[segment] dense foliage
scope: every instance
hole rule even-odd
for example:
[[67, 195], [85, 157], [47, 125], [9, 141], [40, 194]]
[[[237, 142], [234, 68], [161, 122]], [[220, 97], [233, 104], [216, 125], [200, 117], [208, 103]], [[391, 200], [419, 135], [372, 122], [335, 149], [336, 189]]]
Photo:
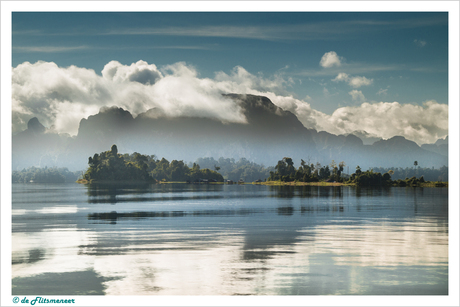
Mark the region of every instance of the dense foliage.
[[393, 171], [392, 172], [391, 176], [393, 180], [399, 180], [399, 179], [403, 180], [414, 177], [419, 177], [423, 176], [426, 181], [448, 181], [448, 167], [444, 166], [438, 169], [433, 168], [424, 168], [417, 166], [418, 167], [394, 168], [373, 168], [374, 171], [384, 173]]
[[66, 168], [55, 168], [57, 167], [50, 168], [46, 167], [42, 168], [36, 167], [31, 167], [18, 171], [12, 171], [12, 183], [28, 183], [32, 182], [37, 183], [54, 183], [75, 182], [80, 174], [80, 172], [71, 172]]
[[379, 172], [374, 172], [373, 170], [369, 170], [364, 172], [361, 171], [361, 169], [358, 165], [356, 168], [356, 172], [351, 175], [347, 183], [353, 183], [359, 186], [388, 186], [392, 185], [391, 175], [388, 173], [384, 173], [383, 175]]
[[156, 160], [155, 168], [151, 169], [150, 174], [152, 178], [157, 180], [178, 181], [196, 181], [202, 179], [221, 182], [224, 180], [222, 175], [215, 171], [205, 168], [202, 169], [199, 164], [195, 163], [190, 167], [181, 160], [173, 160], [170, 162], [164, 158], [160, 160]]
[[372, 169], [364, 172], [363, 173], [358, 165], [355, 172], [351, 175], [347, 183], [351, 183], [355, 184], [359, 186], [397, 186], [401, 187], [412, 186], [420, 186], [426, 183], [430, 183], [434, 186], [446, 186], [446, 184], [440, 181], [432, 182], [425, 180], [424, 176], [417, 178], [414, 176], [410, 178], [392, 180], [391, 177], [394, 171], [390, 170], [382, 175], [380, 172], [374, 172]]
[[194, 164], [192, 168], [185, 165], [183, 161], [174, 160], [170, 162], [163, 157], [160, 161], [153, 155], [143, 155], [136, 152], [132, 154], [119, 154], [116, 145], [113, 145], [110, 151], [103, 152], [90, 157], [88, 161], [89, 167], [82, 178], [89, 181], [157, 181], [163, 180], [172, 181], [193, 181], [201, 179], [223, 181], [223, 176], [214, 171], [207, 169], [200, 169], [199, 164]]
[[291, 158], [285, 157], [276, 164], [275, 171], [270, 171], [269, 181], [280, 181], [289, 182], [293, 181], [304, 182], [331, 181], [342, 182], [343, 180], [341, 175], [344, 169], [345, 163], [341, 162], [337, 165], [333, 159], [330, 165], [323, 166], [319, 163], [314, 164], [305, 162], [304, 160], [301, 160], [301, 164], [297, 170], [294, 166], [294, 163]]
[[[392, 176], [397, 173], [389, 169], [384, 172], [380, 172], [373, 169], [363, 172], [359, 166], [356, 167], [356, 171], [350, 176], [346, 175], [342, 175], [345, 166], [345, 162], [341, 162], [337, 165], [333, 159], [330, 165], [322, 166], [318, 163], [314, 164], [307, 163], [301, 159], [301, 165], [296, 169], [291, 158], [286, 157], [276, 163], [275, 171], [270, 171], [269, 181], [298, 182], [315, 182], [320, 181], [335, 182], [339, 182], [361, 186], [416, 186], [432, 182], [433, 186], [446, 186], [440, 182], [445, 178], [447, 179], [448, 168], [443, 166], [440, 170], [414, 168], [411, 173], [408, 168], [404, 169], [396, 169], [399, 173], [410, 174], [422, 174], [419, 178], [415, 176], [403, 179], [392, 180]], [[432, 177], [435, 179], [429, 180], [425, 179], [425, 173]], [[416, 160], [413, 164], [416, 168], [418, 164]]]
[[235, 181], [242, 180], [246, 182], [252, 182], [258, 180], [263, 180], [269, 176], [269, 171], [275, 169], [272, 167], [265, 168], [264, 165], [260, 165], [243, 158], [236, 161], [232, 158], [224, 158], [222, 157], [217, 160], [213, 158], [205, 157], [207, 158], [201, 158], [196, 161], [196, 164], [198, 164], [205, 168], [214, 169], [221, 174], [226, 179]]

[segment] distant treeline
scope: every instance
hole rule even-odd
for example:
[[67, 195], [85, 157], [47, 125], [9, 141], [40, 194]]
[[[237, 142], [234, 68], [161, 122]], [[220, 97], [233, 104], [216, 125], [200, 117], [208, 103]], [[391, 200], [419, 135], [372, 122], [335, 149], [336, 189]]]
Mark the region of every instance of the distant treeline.
[[12, 171], [12, 182], [15, 183], [56, 183], [75, 182], [81, 174], [81, 171], [73, 172], [70, 171], [66, 168], [46, 167], [42, 168], [36, 167], [31, 167], [18, 171]]
[[[204, 168], [213, 169], [220, 173], [226, 179], [235, 181], [242, 180], [246, 182], [252, 182], [258, 180], [265, 180], [269, 175], [270, 171], [274, 171], [274, 167], [269, 167], [267, 168], [263, 165], [257, 164], [246, 159], [242, 158], [237, 161], [232, 158], [226, 158], [220, 157], [217, 161], [213, 158], [205, 157], [207, 158], [200, 158], [195, 162]], [[191, 164], [188, 166], [192, 166]]]
[[[298, 182], [316, 182], [320, 181], [346, 183], [349, 184], [355, 184], [359, 186], [416, 186], [433, 181], [439, 182], [433, 186], [441, 186], [440, 181], [447, 181], [448, 172], [445, 166], [438, 170], [428, 168], [424, 169], [419, 168], [409, 169], [396, 168], [396, 171], [389, 169], [381, 169], [377, 168], [364, 171], [358, 166], [353, 174], [343, 176], [343, 172], [345, 165], [343, 161], [338, 164], [333, 160], [330, 165], [322, 166], [320, 163], [312, 164], [307, 163], [301, 159], [301, 165], [295, 169], [293, 159], [286, 157], [276, 163], [275, 171], [270, 171], [269, 181]], [[414, 161], [414, 165], [417, 166], [417, 161]], [[392, 180], [392, 176], [397, 177]]]
[[422, 183], [427, 181], [438, 182], [446, 182], [448, 178], [448, 169], [445, 165], [439, 169], [418, 167], [416, 160], [413, 167], [399, 168], [385, 168], [377, 167], [367, 171], [362, 171], [358, 165], [355, 172], [351, 175], [343, 173], [346, 166], [344, 161], [337, 163], [333, 160], [329, 165], [306, 162], [302, 159], [300, 166], [296, 168], [292, 159], [288, 157], [283, 158], [274, 166], [266, 167], [243, 158], [238, 160], [222, 157], [217, 160], [211, 157], [201, 158], [194, 163], [187, 164], [182, 161], [175, 160], [169, 161], [165, 158], [159, 159], [154, 155], [144, 155], [136, 152], [132, 154], [119, 154], [115, 144], [110, 150], [96, 154], [88, 159], [88, 168], [84, 174], [80, 171], [72, 172], [65, 168], [48, 167], [42, 168], [34, 167], [12, 172], [12, 181], [23, 183], [36, 182], [49, 183], [74, 182], [82, 175], [83, 180], [92, 181], [142, 181], [146, 182], [165, 181], [196, 181], [202, 179], [221, 182], [225, 179], [236, 181], [241, 180], [248, 182], [260, 180], [291, 182], [316, 182], [321, 181], [349, 183], [361, 185], [393, 185], [404, 186]]
[[355, 172], [346, 181], [344, 178], [343, 182], [360, 186], [393, 186], [400, 187], [413, 186], [411, 187], [423, 186], [442, 187], [447, 186], [445, 182], [436, 181], [436, 182], [425, 180], [424, 176], [421, 176], [418, 178], [414, 176], [410, 178], [392, 180], [393, 171], [391, 170], [383, 174], [379, 172], [374, 172], [373, 169], [363, 172], [361, 170], [358, 165]]
[[190, 169], [183, 161], [174, 160], [170, 162], [164, 158], [158, 160], [155, 155], [143, 155], [136, 152], [132, 154], [119, 154], [116, 145], [113, 145], [110, 151], [101, 152], [100, 154], [96, 154], [88, 159], [89, 166], [82, 178], [87, 181], [102, 182], [137, 181], [148, 182], [163, 181], [161, 180], [171, 181], [195, 181], [201, 179], [223, 181], [223, 176], [215, 171], [207, 169], [201, 169], [199, 165], [195, 163]]
[[341, 175], [344, 169], [345, 163], [341, 162], [337, 165], [333, 159], [330, 165], [323, 166], [319, 163], [314, 164], [305, 162], [302, 158], [300, 167], [295, 169], [293, 159], [286, 157], [276, 163], [275, 171], [270, 171], [269, 181], [283, 181], [288, 182], [292, 181], [307, 182], [312, 182], [325, 181], [327, 180], [340, 182], [342, 179]]
[[448, 166], [444, 166], [438, 169], [432, 168], [411, 167], [401, 168], [396, 167], [390, 168], [385, 168], [379, 167], [373, 168], [374, 172], [386, 173], [387, 172], [393, 171], [391, 176], [393, 180], [405, 180], [406, 178], [419, 177], [423, 176], [425, 180], [430, 181], [437, 181], [448, 182]]

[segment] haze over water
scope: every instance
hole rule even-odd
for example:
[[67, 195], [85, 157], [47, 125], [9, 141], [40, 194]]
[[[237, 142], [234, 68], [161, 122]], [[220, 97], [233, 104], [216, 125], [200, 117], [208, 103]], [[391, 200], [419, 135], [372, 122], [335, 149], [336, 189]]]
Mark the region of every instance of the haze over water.
[[12, 231], [12, 295], [40, 294], [45, 295], [348, 295], [448, 295], [448, 194], [446, 188], [397, 188], [369, 189], [350, 187], [276, 187], [256, 185], [206, 185], [166, 184], [135, 187], [89, 187], [73, 184], [13, 184]]

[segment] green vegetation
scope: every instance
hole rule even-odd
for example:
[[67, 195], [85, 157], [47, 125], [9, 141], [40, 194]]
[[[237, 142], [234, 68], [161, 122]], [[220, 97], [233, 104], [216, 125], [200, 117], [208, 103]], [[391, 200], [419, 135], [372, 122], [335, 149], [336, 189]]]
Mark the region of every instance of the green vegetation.
[[205, 168], [214, 169], [220, 173], [225, 178], [223, 179], [232, 180], [236, 182], [241, 179], [246, 182], [252, 182], [258, 180], [263, 180], [269, 176], [269, 172], [275, 168], [271, 167], [266, 168], [264, 165], [260, 165], [243, 158], [236, 161], [232, 158], [226, 158], [220, 157], [217, 161], [213, 158], [205, 157], [207, 158], [200, 158], [195, 162]]
[[71, 172], [66, 168], [58, 168], [54, 167], [50, 168], [46, 167], [42, 168], [36, 167], [31, 167], [18, 171], [12, 171], [12, 183], [56, 183], [75, 182], [80, 174], [82, 172]]
[[370, 170], [363, 172], [359, 166], [356, 167], [356, 172], [352, 174], [347, 182], [350, 183], [355, 184], [359, 186], [391, 186], [392, 184], [391, 175], [388, 173], [382, 174], [378, 172], [373, 172], [373, 170]]
[[303, 160], [301, 160], [301, 166], [297, 169], [295, 169], [294, 164], [291, 158], [285, 157], [276, 164], [275, 171], [270, 171], [270, 175], [267, 181], [273, 181], [290, 182], [294, 181], [299, 182], [317, 182], [321, 181], [338, 182], [343, 182], [344, 179], [341, 175], [344, 169], [345, 163], [341, 161], [338, 166], [333, 159], [330, 165], [323, 166], [319, 163], [314, 164], [312, 163], [307, 163]]
[[118, 153], [117, 146], [113, 145], [110, 151], [106, 151], [88, 158], [89, 167], [83, 176], [81, 183], [90, 182], [145, 182], [168, 181], [196, 181], [203, 179], [214, 181], [223, 181], [223, 177], [215, 171], [207, 169], [201, 169], [199, 165], [195, 163], [191, 169], [181, 161], [174, 160], [170, 162], [163, 157], [160, 161], [153, 155], [148, 156], [137, 153], [123, 155]]
[[[425, 180], [424, 176], [417, 178], [414, 176], [410, 178], [392, 180], [392, 176], [395, 172], [391, 169], [384, 173], [376, 172], [373, 169], [363, 172], [359, 166], [356, 167], [356, 171], [350, 176], [341, 176], [345, 166], [345, 162], [341, 162], [337, 165], [333, 159], [330, 165], [322, 166], [318, 163], [314, 164], [307, 163], [301, 159], [301, 166], [296, 169], [291, 158], [285, 156], [275, 167], [275, 171], [270, 171], [270, 175], [267, 184], [288, 184], [301, 185], [318, 183], [317, 185], [325, 184], [332, 185], [342, 184], [362, 186], [398, 186], [403, 187], [407, 186], [438, 187], [445, 187], [448, 183], [439, 181], [433, 182]], [[444, 174], [447, 174], [447, 168], [438, 171]], [[418, 165], [416, 160], [413, 165]], [[420, 168], [416, 171], [420, 172]]]
[[374, 172], [386, 173], [390, 173], [393, 180], [399, 180], [397, 179], [405, 180], [406, 178], [410, 178], [415, 177], [420, 178], [422, 175], [426, 181], [444, 181], [444, 182], [448, 181], [448, 167], [444, 166], [438, 169], [433, 168], [422, 168], [419, 164], [415, 167], [409, 167], [403, 168], [393, 167], [387, 168], [377, 167], [373, 168]]
[[417, 187], [447, 187], [447, 182], [434, 182], [426, 181], [423, 175], [419, 178], [414, 177], [409, 178], [394, 180], [391, 179], [392, 171], [387, 172], [382, 175], [380, 172], [374, 172], [372, 169], [365, 172], [362, 172], [358, 165], [354, 174], [352, 174], [347, 183], [351, 183], [360, 186], [380, 186]]
[[[301, 165], [296, 169], [291, 158], [285, 157], [277, 163], [275, 167], [265, 167], [243, 158], [237, 161], [227, 158], [220, 158], [216, 160], [212, 158], [200, 158], [195, 163], [187, 165], [182, 161], [174, 160], [170, 162], [164, 158], [158, 160], [155, 155], [143, 155], [136, 152], [132, 154], [119, 154], [116, 145], [112, 145], [111, 150], [96, 154], [88, 159], [89, 168], [77, 182], [81, 183], [100, 182], [195, 182], [199, 181], [212, 182], [223, 182], [224, 178], [235, 181], [252, 182], [260, 183], [267, 178], [266, 184], [273, 185], [342, 185], [340, 184], [363, 186], [397, 186], [401, 187], [410, 186], [437, 187], [447, 186], [448, 169], [445, 165], [441, 169], [427, 168], [421, 168], [415, 160], [413, 168], [376, 168], [363, 172], [358, 165], [353, 175], [342, 175], [346, 164], [342, 161], [338, 165], [334, 160], [328, 165], [315, 164], [301, 160]], [[25, 183], [33, 182], [46, 183], [76, 182], [81, 172], [71, 172], [66, 168], [43, 168], [32, 167], [19, 171], [12, 171], [12, 182]], [[201, 169], [200, 164], [206, 167]], [[420, 177], [415, 175], [420, 173]]]

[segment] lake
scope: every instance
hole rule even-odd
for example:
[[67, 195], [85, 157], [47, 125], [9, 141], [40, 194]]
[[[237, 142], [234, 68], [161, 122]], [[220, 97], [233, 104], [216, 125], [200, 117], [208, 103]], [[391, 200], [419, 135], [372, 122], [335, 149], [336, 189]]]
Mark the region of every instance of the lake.
[[213, 185], [169, 184], [121, 187], [113, 186], [88, 186], [71, 183], [67, 184], [12, 184], [12, 295], [326, 295], [448, 295], [448, 188], [387, 188], [371, 189], [351, 187], [286, 187], [255, 185]]

